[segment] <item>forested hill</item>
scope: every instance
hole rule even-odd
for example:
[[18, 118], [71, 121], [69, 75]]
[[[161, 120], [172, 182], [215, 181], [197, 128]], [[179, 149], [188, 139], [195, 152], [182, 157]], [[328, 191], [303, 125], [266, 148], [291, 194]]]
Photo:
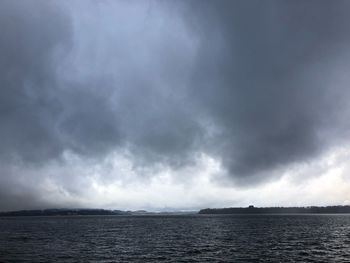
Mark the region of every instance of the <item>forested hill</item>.
[[123, 211], [117, 210], [93, 209], [45, 209], [43, 210], [24, 210], [14, 211], [4, 212], [0, 212], [0, 216], [58, 216], [79, 215], [123, 215], [128, 213]]
[[342, 213], [350, 213], [350, 206], [320, 206], [298, 207], [257, 207], [251, 206], [243, 208], [243, 207], [219, 208], [208, 208], [200, 210], [198, 214], [268, 214], [301, 213], [306, 213], [304, 214], [311, 213], [325, 214]]

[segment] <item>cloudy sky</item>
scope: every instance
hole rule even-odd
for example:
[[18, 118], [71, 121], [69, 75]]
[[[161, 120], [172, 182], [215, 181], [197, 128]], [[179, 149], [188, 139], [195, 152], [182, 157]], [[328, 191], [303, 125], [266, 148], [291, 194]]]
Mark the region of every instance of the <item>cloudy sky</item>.
[[88, 1], [0, 0], [0, 210], [29, 209], [55, 207], [93, 207], [117, 209], [188, 210], [211, 207], [243, 206], [314, 205], [350, 204], [350, 28], [350, 1], [285, 1], [281, 0], [253, 1], [130, 1], [94, 0]]

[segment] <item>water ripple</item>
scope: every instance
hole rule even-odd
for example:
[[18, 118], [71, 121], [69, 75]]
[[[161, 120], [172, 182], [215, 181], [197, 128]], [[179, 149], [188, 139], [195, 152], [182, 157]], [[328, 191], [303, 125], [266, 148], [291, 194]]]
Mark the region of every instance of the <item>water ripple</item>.
[[58, 217], [32, 217], [0, 218], [0, 262], [134, 262], [283, 262], [350, 262], [350, 215], [344, 215], [214, 215], [195, 215], [191, 216], [90, 216]]

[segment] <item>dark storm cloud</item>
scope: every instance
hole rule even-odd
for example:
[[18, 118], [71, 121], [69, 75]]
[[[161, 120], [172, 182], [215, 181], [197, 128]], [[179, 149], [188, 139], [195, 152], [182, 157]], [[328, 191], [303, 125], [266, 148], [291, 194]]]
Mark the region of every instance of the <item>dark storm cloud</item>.
[[[190, 164], [198, 153], [206, 153], [221, 161], [229, 176], [239, 183], [254, 183], [269, 178], [269, 173], [295, 163], [311, 160], [334, 144], [336, 139], [348, 139], [345, 120], [347, 116], [349, 94], [345, 74], [348, 67], [350, 32], [349, 4], [345, 1], [215, 1], [153, 2], [75, 1], [69, 4], [58, 1], [2, 1], [0, 11], [0, 159], [9, 166], [44, 165], [49, 166], [52, 160], [60, 160], [66, 152], [72, 152], [82, 158], [100, 160], [113, 151], [128, 152], [131, 162], [142, 167], [157, 164], [178, 168]], [[0, 181], [5, 185], [21, 185], [16, 179], [16, 172], [8, 173], [2, 169]], [[30, 199], [33, 187], [22, 198]], [[69, 178], [63, 180], [62, 185], [71, 183]], [[9, 190], [7, 196], [14, 196], [14, 190]], [[6, 190], [3, 186], [1, 197], [6, 196]]]
[[59, 68], [61, 61], [72, 48], [72, 28], [71, 17], [58, 2], [48, 1], [27, 1], [21, 2], [1, 1], [0, 19], [2, 28], [0, 46], [1, 67], [0, 82], [1, 95], [0, 100], [0, 115], [1, 123], [0, 134], [1, 138], [0, 147], [0, 154], [5, 158], [11, 158], [40, 163], [60, 156], [64, 150], [69, 149], [82, 153], [103, 152], [118, 142], [120, 135], [115, 123], [115, 117], [107, 102], [108, 93], [104, 87], [109, 82], [104, 79], [99, 79], [97, 83], [65, 82], [59, 74]]
[[328, 1], [202, 1], [187, 3], [184, 13], [192, 30], [199, 38], [200, 45], [197, 55], [197, 63], [194, 71], [191, 89], [193, 99], [214, 121], [222, 132], [214, 140], [212, 148], [223, 161], [230, 174], [241, 182], [249, 182], [256, 181], [259, 174], [266, 175], [266, 171], [313, 158], [329, 146], [330, 141], [345, 131], [336, 130], [341, 126], [336, 117], [345, 120], [346, 116], [342, 111], [349, 95], [347, 88], [348, 83], [342, 83], [336, 73], [347, 69], [349, 55], [350, 33], [348, 12], [350, 7], [346, 1], [329, 2]]
[[[27, 164], [39, 164], [58, 158], [67, 150], [93, 158], [102, 158], [111, 151], [128, 148], [135, 156], [135, 162], [144, 165], [165, 162], [174, 165], [181, 165], [187, 161], [200, 128], [189, 107], [182, 99], [183, 88], [178, 83], [184, 77], [173, 73], [174, 69], [182, 75], [187, 68], [182, 66], [185, 54], [179, 54], [172, 40], [154, 39], [158, 29], [150, 29], [151, 33], [130, 32], [123, 28], [133, 21], [139, 19], [138, 14], [127, 8], [121, 12], [116, 9], [106, 17], [115, 21], [106, 20], [111, 24], [116, 21], [121, 25], [110, 32], [102, 16], [93, 16], [95, 8], [107, 11], [109, 5], [117, 9], [115, 2], [75, 2], [71, 11], [68, 6], [55, 1], [27, 1], [23, 3], [3, 1], [1, 11], [2, 32], [0, 48], [1, 64], [0, 84], [1, 88], [0, 109], [1, 126], [0, 131], [1, 140], [0, 153], [3, 159], [23, 162]], [[154, 14], [146, 13], [145, 21], [136, 22], [135, 30], [156, 24], [148, 21], [148, 16], [160, 14], [160, 10], [156, 9]], [[86, 21], [79, 10], [85, 10], [90, 16]], [[107, 34], [111, 34], [109, 41], [105, 40]], [[79, 25], [74, 24], [76, 16]], [[129, 16], [125, 16], [124, 11], [129, 12]], [[140, 43], [134, 48], [136, 40]], [[138, 40], [143, 38], [145, 43]]]
[[26, 159], [39, 160], [56, 154], [62, 150], [62, 146], [55, 129], [55, 120], [61, 110], [60, 104], [56, 97], [57, 79], [55, 72], [55, 52], [63, 45], [69, 44], [70, 32], [70, 25], [60, 8], [49, 1], [1, 1], [0, 16], [1, 31], [0, 38], [0, 132], [0, 156], [19, 156]]

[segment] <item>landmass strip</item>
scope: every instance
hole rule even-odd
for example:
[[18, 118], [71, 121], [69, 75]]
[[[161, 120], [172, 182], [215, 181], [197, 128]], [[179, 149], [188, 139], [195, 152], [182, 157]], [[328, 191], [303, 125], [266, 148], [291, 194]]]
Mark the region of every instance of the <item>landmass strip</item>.
[[196, 214], [198, 211], [181, 212], [183, 211], [176, 212], [178, 211], [172, 212], [149, 212], [144, 210], [130, 211], [115, 210], [97, 209], [84, 209], [78, 208], [74, 209], [64, 208], [62, 209], [54, 209], [32, 210], [24, 210], [12, 211], [0, 212], [0, 217], [17, 216], [84, 216], [84, 215], [88, 216], [99, 215], [110, 216], [133, 215], [169, 215], [190, 214]]
[[284, 214], [286, 213], [291, 214], [295, 213], [310, 214], [329, 214], [346, 213], [350, 213], [350, 205], [342, 206], [318, 206], [296, 207], [256, 207], [252, 206], [246, 207], [242, 207], [220, 208], [209, 208], [203, 209], [198, 212], [200, 214]]
[[252, 206], [246, 207], [214, 208], [201, 209], [200, 211], [187, 211], [185, 212], [181, 211], [163, 212], [150, 212], [143, 210], [131, 211], [96, 209], [54, 209], [32, 210], [24, 210], [0, 212], [0, 217], [15, 216], [71, 216], [78, 215], [76, 216], [93, 215], [108, 215], [112, 216], [131, 215], [173, 215], [196, 214], [331, 214], [350, 213], [350, 205], [340, 206], [318, 206], [296, 207], [256, 207]]

